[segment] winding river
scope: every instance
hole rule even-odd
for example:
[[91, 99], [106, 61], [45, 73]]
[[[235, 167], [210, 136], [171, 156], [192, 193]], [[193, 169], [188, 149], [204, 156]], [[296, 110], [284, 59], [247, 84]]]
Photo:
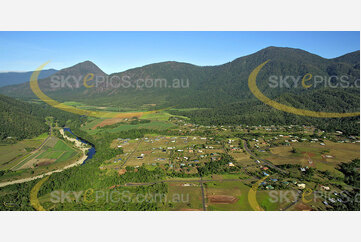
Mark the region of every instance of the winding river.
[[8, 186], [9, 185], [22, 183], [30, 181], [48, 176], [54, 173], [61, 172], [66, 169], [73, 167], [77, 165], [84, 165], [88, 160], [92, 159], [94, 155], [96, 152], [94, 145], [81, 138], [77, 136], [72, 132], [70, 128], [63, 128], [63, 130], [61, 130], [63, 134], [67, 131], [76, 137], [77, 140], [82, 143], [87, 144], [91, 146], [91, 148], [87, 149], [87, 151], [86, 156], [84, 153], [84, 156], [76, 162], [59, 169], [42, 174], [37, 176], [25, 178], [17, 180], [9, 181], [0, 183], [0, 187]]
[[72, 132], [70, 128], [63, 128], [64, 133], [66, 131], [70, 133], [76, 137], [76, 139], [85, 144], [91, 145], [91, 147], [88, 151], [87, 154], [87, 158], [83, 161], [82, 165], [83, 165], [87, 162], [85, 161], [92, 159], [95, 153], [96, 153], [96, 149], [95, 149], [94, 145], [83, 139], [77, 136]]

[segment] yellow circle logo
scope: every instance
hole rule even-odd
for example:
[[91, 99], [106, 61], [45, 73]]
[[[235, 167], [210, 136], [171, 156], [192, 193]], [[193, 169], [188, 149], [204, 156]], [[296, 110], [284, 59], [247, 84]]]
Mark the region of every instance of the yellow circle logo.
[[[296, 108], [281, 104], [265, 96], [258, 88], [256, 84], [256, 79], [258, 74], [263, 67], [263, 66], [267, 64], [270, 60], [268, 60], [263, 63], [254, 69], [250, 75], [248, 81], [248, 85], [250, 90], [254, 96], [264, 103], [278, 110], [299, 115], [312, 117], [329, 118], [337, 118], [348, 117], [359, 116], [361, 112], [342, 113], [319, 112]], [[308, 88], [312, 85], [307, 85], [305, 82], [310, 80], [313, 76], [310, 74], [306, 74], [302, 80], [302, 84], [304, 88]]]
[[[38, 77], [41, 71], [50, 61], [45, 63], [36, 69], [33, 73], [30, 79], [30, 86], [34, 94], [40, 99], [46, 103], [56, 108], [69, 112], [77, 114], [82, 115], [101, 118], [130, 118], [136, 116], [140, 116], [166, 110], [172, 108], [172, 107], [151, 111], [144, 112], [140, 112], [124, 113], [118, 112], [96, 111], [92, 111], [80, 109], [75, 107], [66, 105], [55, 100], [54, 100], [42, 92], [39, 86], [38, 81]], [[87, 82], [93, 79], [94, 75], [93, 73], [90, 73], [84, 77], [83, 81], [86, 88], [94, 87], [92, 85], [88, 85]]]

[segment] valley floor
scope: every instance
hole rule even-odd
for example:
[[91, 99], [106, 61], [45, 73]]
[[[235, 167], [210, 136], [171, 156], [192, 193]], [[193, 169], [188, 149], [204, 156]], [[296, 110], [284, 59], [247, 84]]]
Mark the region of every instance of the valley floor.
[[[251, 211], [255, 210], [276, 211], [296, 211], [346, 209], [355, 208], [346, 201], [352, 200], [356, 185], [351, 183], [340, 166], [344, 164], [356, 164], [360, 154], [359, 136], [347, 137], [339, 133], [328, 133], [310, 126], [203, 126], [190, 123], [186, 118], [173, 116], [165, 113], [159, 113], [144, 117], [119, 120], [99, 126], [103, 119], [89, 119], [80, 129], [102, 143], [101, 150], [97, 151], [97, 159], [90, 165], [85, 165], [86, 172], [75, 174], [64, 179], [59, 175], [54, 174], [83, 163], [87, 149], [81, 142], [59, 130], [64, 140], [51, 141], [56, 137], [49, 137], [43, 146], [48, 149], [39, 148], [33, 158], [29, 156], [27, 162], [17, 166], [16, 172], [31, 169], [34, 159], [54, 159], [54, 162], [70, 149], [69, 144], [74, 143], [74, 148], [81, 151], [81, 155], [72, 160], [70, 164], [64, 162], [60, 168], [27, 177], [1, 183], [1, 186], [30, 181], [49, 175], [49, 181], [43, 186], [54, 186], [53, 191], [38, 195], [39, 203], [47, 210], [154, 210], [177, 211]], [[59, 189], [70, 195], [65, 201], [53, 201]], [[162, 123], [156, 129], [149, 125], [156, 122]], [[9, 190], [0, 190], [2, 194], [12, 194]], [[32, 169], [38, 171], [39, 166]], [[56, 143], [51, 146], [48, 142]]]

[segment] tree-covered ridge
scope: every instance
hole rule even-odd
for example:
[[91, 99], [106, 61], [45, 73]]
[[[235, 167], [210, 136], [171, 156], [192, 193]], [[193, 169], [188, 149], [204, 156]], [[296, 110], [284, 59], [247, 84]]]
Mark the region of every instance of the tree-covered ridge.
[[[136, 80], [167, 80], [167, 87], [160, 88], [156, 86], [139, 88], [112, 88], [104, 84], [93, 88], [73, 88], [66, 85], [62, 88], [49, 88], [50, 82], [49, 78], [39, 81], [40, 88], [48, 95], [58, 100], [71, 101], [80, 101], [88, 104], [108, 106], [109, 105], [125, 107], [138, 107], [142, 105], [151, 103], [160, 106], [169, 106], [178, 105], [182, 107], [217, 107], [221, 105], [253, 99], [253, 95], [248, 89], [248, 78], [253, 69], [265, 61], [271, 60], [260, 72], [256, 82], [262, 92], [272, 99], [286, 93], [299, 93], [304, 92], [304, 88], [269, 88], [267, 81], [271, 75], [282, 76], [303, 76], [308, 73], [325, 77], [347, 75], [352, 82], [360, 76], [359, 62], [359, 51], [354, 52], [334, 59], [326, 59], [316, 55], [299, 49], [272, 47], [268, 47], [250, 55], [238, 58], [225, 64], [214, 66], [198, 66], [186, 63], [171, 61], [152, 64], [109, 75], [104, 74], [95, 64], [87, 61], [59, 71], [56, 75], [83, 77], [89, 73], [109, 78], [120, 78], [125, 77], [129, 83], [136, 84]], [[0, 93], [5, 95], [23, 98], [35, 97], [27, 83], [22, 85], [12, 86], [0, 88]], [[173, 85], [173, 80], [182, 80], [187, 88], [167, 88]], [[323, 86], [319, 85], [317, 89]]]
[[0, 143], [9, 140], [20, 140], [33, 137], [49, 131], [49, 126], [45, 122], [45, 118], [49, 116], [54, 117], [57, 123], [62, 126], [66, 124], [67, 121], [71, 119], [75, 122], [81, 122], [82, 118], [80, 116], [63, 111], [52, 107], [46, 104], [27, 103], [6, 96], [0, 95]]
[[[96, 88], [67, 88], [53, 89], [49, 88], [49, 80], [39, 80], [41, 89], [52, 98], [61, 101], [76, 101], [101, 107], [130, 108], [136, 109], [146, 104], [156, 104], [158, 108], [174, 106], [178, 108], [208, 108], [207, 110], [182, 112], [185, 116], [191, 117], [193, 121], [205, 124], [247, 124], [251, 125], [268, 124], [311, 124], [327, 129], [340, 129], [351, 134], [359, 133], [358, 123], [360, 118], [336, 119], [326, 119], [310, 118], [286, 113], [273, 109], [257, 100], [248, 88], [248, 78], [253, 69], [265, 61], [270, 60], [262, 69], [257, 77], [257, 86], [263, 94], [270, 98], [290, 106], [314, 111], [333, 112], [359, 112], [359, 86], [360, 71], [359, 60], [360, 52], [356, 51], [333, 59], [326, 59], [311, 53], [298, 49], [273, 47], [269, 47], [247, 56], [241, 57], [223, 65], [204, 67], [172, 61], [152, 64], [118, 73], [107, 75], [91, 62], [86, 62], [61, 70], [57, 74], [84, 76], [89, 73], [109, 77], [128, 77], [129, 82], [135, 84], [136, 80], [159, 79], [167, 80], [167, 85], [172, 85], [174, 80], [183, 80], [184, 84], [189, 84], [184, 88], [161, 88], [157, 87], [143, 88], [110, 88], [102, 85]], [[289, 80], [290, 87], [270, 88], [269, 76], [285, 76], [302, 77], [307, 73], [324, 78], [324, 82], [335, 76], [346, 76], [347, 89], [339, 86], [335, 88], [321, 84], [305, 89], [299, 81], [297, 86]], [[29, 98], [34, 96], [28, 84], [0, 88], [0, 93], [21, 98]], [[332, 79], [330, 84], [334, 85], [336, 81]]]
[[[323, 130], [332, 131], [341, 130], [348, 134], [358, 135], [360, 131], [359, 126], [360, 117], [340, 118], [314, 118], [287, 113], [273, 108], [257, 100], [249, 101], [238, 102], [220, 106], [212, 109], [204, 109], [185, 111], [181, 111], [173, 110], [171, 113], [178, 115], [186, 116], [190, 117], [193, 122], [206, 125], [235, 125], [239, 124], [256, 125], [286, 125], [290, 124], [307, 125], [313, 125]], [[355, 104], [359, 106], [359, 101], [358, 91], [352, 92], [342, 90], [332, 91], [328, 89], [322, 89], [303, 95], [285, 94], [276, 99], [279, 102], [286, 105], [302, 109], [326, 112], [339, 112], [341, 107], [342, 112], [356, 112], [359, 110], [355, 108]]]
[[42, 117], [32, 115], [33, 111], [32, 105], [21, 102], [14, 99], [10, 98], [0, 95], [0, 140], [8, 139], [13, 138], [22, 139], [35, 136], [47, 131], [48, 129]]

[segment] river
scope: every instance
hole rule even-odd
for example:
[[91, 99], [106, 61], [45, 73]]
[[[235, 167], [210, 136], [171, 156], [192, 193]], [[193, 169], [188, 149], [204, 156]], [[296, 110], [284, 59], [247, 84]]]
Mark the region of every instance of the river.
[[91, 147], [88, 151], [87, 153], [87, 157], [82, 164], [83, 165], [87, 162], [85, 161], [92, 159], [95, 153], [96, 153], [96, 149], [95, 149], [94, 145], [83, 139], [77, 136], [72, 132], [70, 128], [63, 128], [64, 132], [67, 131], [76, 137], [76, 139], [85, 144], [91, 145]]

